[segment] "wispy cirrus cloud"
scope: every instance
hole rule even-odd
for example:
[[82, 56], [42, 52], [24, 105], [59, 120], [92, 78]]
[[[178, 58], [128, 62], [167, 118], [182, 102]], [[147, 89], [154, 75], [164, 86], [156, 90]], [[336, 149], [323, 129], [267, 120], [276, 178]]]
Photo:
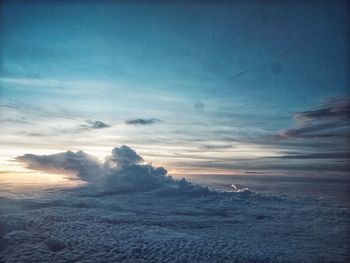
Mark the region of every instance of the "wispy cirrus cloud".
[[295, 128], [285, 129], [275, 137], [281, 139], [289, 139], [298, 138], [305, 139], [328, 138], [349, 138], [350, 124], [350, 96], [345, 96], [328, 100], [315, 109], [307, 111], [298, 112], [294, 114], [294, 118], [299, 122]]
[[204, 144], [200, 146], [199, 149], [215, 150], [220, 149], [229, 149], [233, 147], [231, 144], [219, 144], [221, 145], [217, 144]]
[[297, 153], [284, 155], [276, 157], [268, 157], [271, 158], [290, 159], [330, 159], [341, 160], [345, 160], [349, 159], [350, 155], [350, 153], [346, 151], [343, 151], [339, 152], [330, 152], [310, 153]]
[[263, 158], [266, 165], [271, 159], [274, 168], [289, 170], [313, 170], [321, 172], [326, 171], [349, 171], [349, 146], [348, 142], [350, 131], [350, 120], [349, 116], [350, 108], [350, 97], [344, 96], [325, 101], [316, 108], [305, 111], [296, 112], [293, 117], [297, 122], [295, 126], [281, 131], [280, 133], [274, 136], [276, 145], [280, 145], [281, 147], [285, 147], [288, 151], [278, 156]]
[[293, 128], [285, 130], [276, 137], [283, 139], [300, 138], [308, 139], [307, 138], [311, 139], [316, 138], [345, 138], [349, 137], [348, 132], [344, 132], [343, 128], [342, 130], [343, 125], [336, 122], [331, 122], [333, 123], [325, 123], [315, 124], [313, 123], [301, 126], [302, 127]]
[[0, 108], [7, 108], [14, 109], [18, 109], [19, 107], [17, 104], [13, 103], [2, 103], [4, 104], [0, 104]]
[[[319, 108], [312, 110], [299, 112], [295, 113], [294, 117], [299, 121], [305, 122], [325, 120], [333, 120], [335, 119], [344, 121], [346, 120], [350, 120], [350, 96], [343, 96], [345, 97], [340, 97], [328, 100], [324, 103]], [[342, 122], [338, 122], [338, 124], [342, 124]]]
[[81, 89], [88, 90], [91, 86], [102, 88], [111, 88], [115, 89], [116, 88], [115, 84], [103, 81], [96, 81], [74, 80], [59, 79], [51, 78], [29, 78], [17, 77], [13, 78], [5, 77], [0, 77], [0, 82], [7, 85], [11, 84], [12, 85], [17, 85], [17, 87], [28, 87], [45, 88], [50, 87], [50, 89], [57, 88]]

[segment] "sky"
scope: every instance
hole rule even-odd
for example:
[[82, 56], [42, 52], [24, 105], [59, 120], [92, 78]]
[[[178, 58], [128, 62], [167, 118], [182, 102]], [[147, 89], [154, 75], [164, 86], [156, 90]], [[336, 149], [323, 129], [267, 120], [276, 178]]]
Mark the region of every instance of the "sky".
[[166, 168], [171, 175], [182, 177], [194, 175], [223, 175], [346, 176], [350, 169], [349, 160], [350, 101], [349, 92], [349, 23], [350, 11], [346, 1], [269, 1], [167, 1], [15, 1], [1, 1], [0, 54], [1, 62], [0, 83], [0, 175], [25, 175], [37, 173], [16, 157], [27, 154], [48, 155], [81, 150], [102, 160], [115, 147], [127, 145], [142, 155], [145, 161]]

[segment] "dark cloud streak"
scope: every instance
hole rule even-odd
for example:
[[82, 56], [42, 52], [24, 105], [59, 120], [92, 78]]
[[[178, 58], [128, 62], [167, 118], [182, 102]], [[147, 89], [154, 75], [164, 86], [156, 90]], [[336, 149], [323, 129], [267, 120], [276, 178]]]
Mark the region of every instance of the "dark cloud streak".
[[82, 125], [83, 127], [93, 129], [101, 129], [111, 127], [110, 125], [105, 123], [101, 121], [97, 121], [87, 120], [85, 121], [89, 124], [87, 125]]
[[288, 159], [325, 159], [348, 160], [350, 156], [350, 153], [348, 152], [322, 152], [324, 153], [320, 153], [300, 154], [292, 154], [275, 157], [267, 157], [269, 158]]
[[298, 120], [305, 121], [311, 121], [331, 119], [349, 120], [350, 118], [350, 97], [346, 96], [345, 97], [341, 97], [333, 99], [330, 100], [325, 103], [319, 108], [314, 110], [299, 112], [295, 114], [295, 118]]
[[350, 124], [350, 97], [346, 96], [337, 98], [327, 101], [318, 108], [314, 110], [299, 112], [295, 113], [294, 118], [302, 123], [295, 128], [286, 129], [276, 136], [277, 139], [285, 139], [302, 138], [306, 139], [325, 138], [349, 138]]
[[126, 120], [125, 123], [129, 125], [151, 125], [155, 123], [160, 121], [159, 119], [151, 118], [146, 119], [140, 118], [136, 118], [138, 119], [134, 119]]

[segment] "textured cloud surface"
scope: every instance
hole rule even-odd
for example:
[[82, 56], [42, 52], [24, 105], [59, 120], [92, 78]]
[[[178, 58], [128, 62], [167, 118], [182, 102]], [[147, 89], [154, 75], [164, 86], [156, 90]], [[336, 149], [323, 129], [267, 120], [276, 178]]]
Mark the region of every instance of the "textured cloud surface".
[[[349, 262], [349, 207], [344, 204], [335, 205], [324, 200], [296, 199], [281, 198], [274, 196], [266, 197], [250, 193], [221, 193], [209, 192], [205, 194], [183, 189], [176, 191], [157, 190], [144, 192], [116, 192], [100, 194], [99, 190], [91, 185], [69, 191], [58, 191], [48, 197], [31, 201], [21, 200], [0, 199], [0, 231], [0, 259], [6, 262], [112, 262], [131, 263], [166, 262], [176, 263], [181, 262], [206, 262], [210, 263], [257, 262]], [[16, 212], [6, 212], [10, 203], [11, 207], [19, 206]]]

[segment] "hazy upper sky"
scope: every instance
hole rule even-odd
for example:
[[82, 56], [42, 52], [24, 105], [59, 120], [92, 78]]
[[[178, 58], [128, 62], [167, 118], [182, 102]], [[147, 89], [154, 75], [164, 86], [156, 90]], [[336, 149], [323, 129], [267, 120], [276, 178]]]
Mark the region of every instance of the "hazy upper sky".
[[49, 154], [70, 150], [83, 150], [102, 159], [113, 147], [125, 144], [139, 152], [145, 160], [167, 168], [171, 174], [185, 176], [189, 174], [250, 174], [325, 175], [346, 174], [349, 169], [349, 21], [350, 13], [346, 1], [232, 1], [203, 1], [199, 2], [175, 1], [69, 1], [2, 1], [1, 7], [0, 144], [1, 173], [26, 171], [14, 158], [25, 153]]

